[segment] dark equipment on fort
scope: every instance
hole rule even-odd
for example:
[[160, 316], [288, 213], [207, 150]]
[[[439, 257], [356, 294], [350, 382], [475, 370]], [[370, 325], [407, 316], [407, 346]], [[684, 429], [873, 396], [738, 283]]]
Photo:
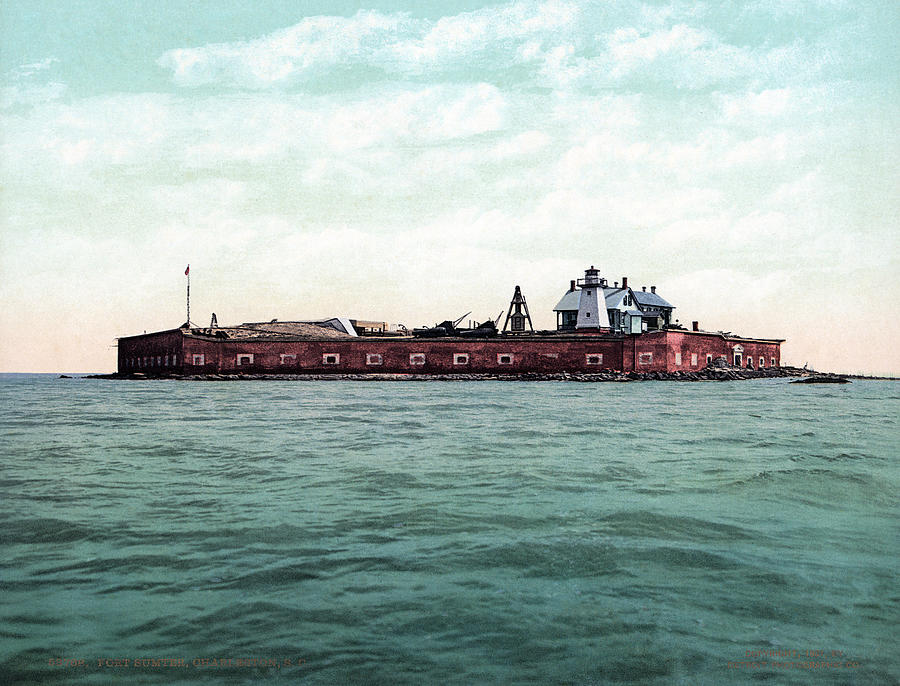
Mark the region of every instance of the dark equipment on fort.
[[472, 313], [470, 311], [453, 321], [447, 320], [444, 321], [434, 327], [426, 327], [414, 329], [412, 334], [416, 337], [428, 338], [452, 336], [457, 335], [457, 331], [456, 326], [467, 316]]

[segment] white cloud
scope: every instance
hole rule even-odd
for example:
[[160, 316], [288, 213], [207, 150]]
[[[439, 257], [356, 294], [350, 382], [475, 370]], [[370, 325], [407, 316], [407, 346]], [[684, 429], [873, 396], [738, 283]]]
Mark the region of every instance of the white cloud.
[[49, 57], [40, 61], [21, 65], [5, 74], [5, 83], [0, 89], [0, 109], [6, 109], [23, 105], [27, 106], [39, 104], [59, 99], [66, 93], [67, 88], [64, 83], [49, 79], [49, 73], [60, 60]]
[[184, 87], [209, 86], [255, 90], [305, 89], [315, 92], [339, 91], [366, 83], [423, 78], [520, 83], [557, 89], [626, 87], [646, 91], [662, 86], [691, 90], [736, 85], [764, 90], [766, 85], [801, 80], [835, 64], [836, 46], [809, 45], [798, 39], [790, 43], [734, 43], [703, 22], [713, 11], [709, 6], [682, 2], [661, 8], [637, 2], [617, 3], [615, 7], [583, 5], [563, 0], [520, 0], [432, 20], [416, 18], [408, 14], [361, 11], [352, 17], [330, 16], [307, 17], [297, 24], [253, 40], [174, 49], [162, 54], [157, 63], [171, 72], [175, 83]]
[[507, 53], [506, 58], [517, 55], [526, 59], [538, 55], [541, 39], [572, 27], [580, 13], [576, 4], [552, 0], [543, 3], [523, 2], [488, 8], [440, 19], [432, 25], [422, 24], [423, 34], [418, 40], [399, 40], [389, 48], [404, 70], [420, 71], [424, 65], [434, 66], [471, 58], [473, 54], [483, 53], [492, 49], [499, 44], [509, 50], [509, 46], [518, 42], [519, 46]]
[[293, 26], [254, 40], [169, 50], [158, 59], [159, 65], [171, 71], [175, 83], [189, 87], [216, 84], [253, 89], [285, 86], [317, 79], [333, 69], [364, 65], [383, 69], [394, 74], [414, 75], [426, 70], [457, 67], [481, 53], [489, 53], [496, 59], [498, 46], [505, 62], [514, 62], [520, 43], [538, 35], [538, 41], [572, 26], [579, 12], [576, 5], [558, 0], [542, 2], [518, 2], [442, 18], [434, 22], [399, 13], [387, 15], [374, 11], [360, 11], [352, 17], [326, 16], [309, 17]]
[[195, 48], [184, 48], [167, 51], [159, 59], [160, 66], [171, 70], [176, 84], [190, 87], [216, 83], [254, 89], [283, 85], [315, 75], [318, 68], [335, 66], [351, 61], [363, 61], [372, 59], [379, 46], [414, 27], [416, 23], [404, 15], [384, 15], [377, 12], [360, 10], [354, 17], [322, 16], [306, 18], [296, 25], [252, 41], [209, 45]]
[[778, 89], [769, 89], [758, 92], [747, 92], [734, 95], [728, 94], [720, 95], [720, 106], [725, 119], [731, 121], [747, 121], [758, 122], [760, 118], [768, 119], [781, 117], [787, 114], [795, 99], [794, 91], [788, 87]]

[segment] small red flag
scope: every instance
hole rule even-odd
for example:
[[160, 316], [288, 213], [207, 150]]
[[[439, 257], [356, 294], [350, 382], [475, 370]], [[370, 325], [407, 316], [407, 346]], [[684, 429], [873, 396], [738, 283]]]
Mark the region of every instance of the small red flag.
[[189, 264], [185, 270], [185, 275], [189, 275]]

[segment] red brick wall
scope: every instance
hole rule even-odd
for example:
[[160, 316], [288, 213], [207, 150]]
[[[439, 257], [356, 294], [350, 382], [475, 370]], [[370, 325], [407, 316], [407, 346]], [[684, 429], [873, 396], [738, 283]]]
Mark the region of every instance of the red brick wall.
[[665, 331], [658, 331], [628, 337], [631, 344], [625, 371], [633, 370], [638, 372], [661, 371], [667, 371], [667, 336]]
[[[154, 374], [169, 372], [199, 373], [270, 372], [299, 373], [452, 373], [590, 372], [606, 369], [643, 372], [700, 370], [706, 366], [708, 354], [714, 359], [723, 354], [731, 364], [735, 345], [742, 346], [742, 366], [746, 367], [747, 355], [752, 356], [755, 370], [762, 355], [768, 368], [773, 357], [780, 365], [780, 347], [778, 343], [755, 342], [713, 334], [676, 331], [663, 331], [622, 338], [606, 338], [581, 335], [570, 338], [508, 338], [484, 340], [460, 339], [403, 339], [363, 338], [307, 341], [251, 340], [218, 340], [184, 335], [180, 330], [176, 330], [119, 339], [119, 371], [125, 373], [140, 372]], [[454, 354], [468, 354], [468, 364], [454, 364]], [[323, 355], [338, 355], [338, 364], [324, 364]], [[238, 354], [252, 356], [252, 362], [238, 366]], [[381, 364], [367, 364], [367, 355], [381, 355]], [[424, 355], [424, 364], [412, 364], [410, 358], [413, 354]], [[588, 356], [603, 355], [599, 364], [588, 364]], [[501, 364], [497, 355], [509, 355], [511, 364]], [[294, 355], [295, 359], [282, 362], [281, 355]], [[201, 356], [203, 364], [194, 364], [196, 356]], [[693, 354], [697, 354], [697, 365], [691, 364]]]
[[138, 372], [155, 374], [167, 372], [181, 371], [182, 361], [182, 347], [183, 335], [179, 329], [128, 337], [118, 339], [117, 367], [120, 373], [133, 373]]
[[[514, 338], [498, 340], [431, 339], [396, 340], [373, 338], [361, 338], [352, 340], [310, 341], [236, 341], [210, 342], [188, 338], [185, 343], [185, 361], [190, 364], [194, 354], [204, 354], [206, 364], [203, 369], [186, 367], [185, 372], [205, 372], [211, 363], [225, 373], [270, 371], [289, 373], [471, 373], [475, 372], [504, 373], [572, 371], [599, 371], [603, 369], [620, 369], [622, 363], [620, 339], [570, 340], [541, 340]], [[252, 363], [237, 365], [238, 354], [253, 354]], [[468, 364], [454, 364], [454, 354], [468, 354]], [[324, 364], [324, 355], [338, 355], [339, 364]], [[367, 364], [367, 355], [381, 355], [381, 364]], [[410, 355], [424, 355], [424, 364], [411, 364]], [[602, 363], [588, 364], [588, 354], [602, 356]], [[282, 354], [296, 354], [296, 360], [282, 363]], [[505, 365], [499, 361], [498, 355], [508, 355], [511, 362]]]
[[[713, 360], [723, 355], [731, 365], [734, 361], [734, 353], [736, 345], [741, 347], [741, 366], [746, 367], [748, 355], [752, 356], [754, 369], [759, 369], [759, 358], [764, 357], [764, 367], [772, 367], [772, 357], [776, 359], [776, 366], [780, 364], [780, 344], [725, 337], [716, 334], [671, 331], [664, 332], [668, 343], [665, 360], [666, 364], [665, 371], [690, 371], [704, 368], [707, 363], [707, 355], [712, 355]], [[697, 355], [697, 364], [692, 366], [692, 355]], [[680, 364], [678, 358], [680, 352]]]

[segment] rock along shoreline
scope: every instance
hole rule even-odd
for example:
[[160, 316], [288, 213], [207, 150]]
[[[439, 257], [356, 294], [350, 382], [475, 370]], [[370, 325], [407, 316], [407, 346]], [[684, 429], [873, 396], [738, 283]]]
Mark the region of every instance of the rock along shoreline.
[[757, 370], [748, 369], [708, 367], [697, 371], [655, 372], [628, 372], [606, 371], [595, 373], [530, 373], [508, 374], [323, 374], [254, 374], [250, 373], [222, 374], [198, 374], [194, 375], [174, 374], [147, 375], [141, 374], [101, 374], [82, 377], [94, 379], [129, 380], [238, 381], [254, 380], [289, 381], [407, 381], [539, 381], [594, 382], [675, 381], [686, 382], [717, 381], [737, 381], [768, 378], [790, 378], [819, 379], [824, 383], [839, 383], [843, 380], [853, 379], [890, 380], [885, 377], [870, 377], [818, 372], [794, 367], [782, 367]]

